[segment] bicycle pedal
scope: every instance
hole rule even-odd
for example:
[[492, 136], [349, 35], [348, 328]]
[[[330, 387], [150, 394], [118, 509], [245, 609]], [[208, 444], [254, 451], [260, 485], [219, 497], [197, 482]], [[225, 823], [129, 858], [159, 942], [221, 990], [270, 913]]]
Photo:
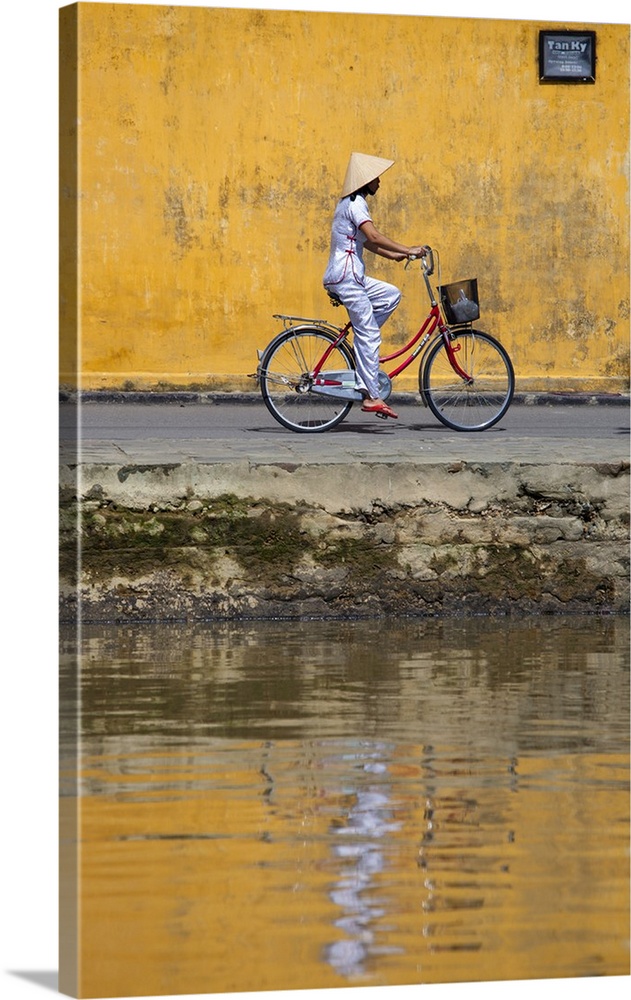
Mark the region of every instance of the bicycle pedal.
[[375, 412], [375, 416], [383, 420], [387, 420], [389, 416], [385, 413], [379, 412]]

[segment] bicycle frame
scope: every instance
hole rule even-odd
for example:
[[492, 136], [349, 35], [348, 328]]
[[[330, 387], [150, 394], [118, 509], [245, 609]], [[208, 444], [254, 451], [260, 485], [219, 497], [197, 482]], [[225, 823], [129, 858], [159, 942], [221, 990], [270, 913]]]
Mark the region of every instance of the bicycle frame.
[[[421, 258], [421, 268], [430, 301], [430, 311], [416, 334], [402, 347], [398, 350], [380, 357], [380, 364], [384, 365], [401, 357], [409, 351], [412, 351], [399, 365], [386, 373], [391, 380], [395, 378], [410, 366], [429, 343], [434, 333], [438, 330], [438, 335], [443, 337], [446, 352], [454, 372], [466, 383], [470, 383], [474, 380], [459, 365], [456, 354], [460, 349], [460, 344], [453, 346], [450, 335], [451, 329], [445, 322], [428, 277], [433, 273], [433, 254], [430, 250], [430, 264], [426, 262], [425, 258]], [[325, 324], [331, 329], [336, 331], [337, 335], [335, 340], [325, 351], [313, 370], [314, 379], [318, 378], [319, 373], [333, 350], [344, 340], [352, 329], [352, 325], [350, 321], [341, 329]], [[320, 385], [337, 385], [336, 380], [324, 377], [318, 381]]]

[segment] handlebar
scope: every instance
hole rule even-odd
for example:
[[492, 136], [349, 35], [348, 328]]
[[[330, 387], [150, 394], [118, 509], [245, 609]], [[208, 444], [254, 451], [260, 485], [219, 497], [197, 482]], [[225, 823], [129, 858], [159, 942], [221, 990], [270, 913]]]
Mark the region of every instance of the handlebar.
[[[429, 278], [434, 272], [434, 252], [432, 248], [428, 246], [424, 246], [422, 255], [411, 255], [406, 262], [405, 267], [407, 268], [412, 261], [420, 259], [423, 280], [424, 280], [430, 302], [433, 308], [437, 305], [435, 295]], [[440, 263], [438, 251], [436, 251], [436, 256], [438, 260], [439, 274], [439, 282], [440, 280]]]
[[419, 257], [416, 255], [410, 255], [406, 264], [406, 268], [409, 262], [420, 259], [424, 273], [428, 276], [432, 275], [434, 271], [434, 256], [432, 248], [427, 246], [423, 249], [427, 252]]

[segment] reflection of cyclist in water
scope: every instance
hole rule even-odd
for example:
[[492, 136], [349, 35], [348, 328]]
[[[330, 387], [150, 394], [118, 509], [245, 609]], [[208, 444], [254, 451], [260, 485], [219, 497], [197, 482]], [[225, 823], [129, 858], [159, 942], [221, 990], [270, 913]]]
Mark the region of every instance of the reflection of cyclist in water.
[[330, 894], [331, 900], [342, 909], [342, 914], [334, 923], [347, 934], [328, 946], [325, 953], [328, 963], [342, 975], [353, 978], [365, 973], [364, 963], [375, 953], [386, 954], [386, 946], [377, 944], [379, 921], [387, 912], [371, 891], [377, 888], [378, 876], [386, 867], [386, 843], [388, 835], [400, 829], [400, 823], [395, 820], [395, 809], [387, 763], [387, 748], [379, 743], [363, 742], [356, 752], [345, 746], [344, 761], [357, 759], [354, 767], [356, 783], [351, 795], [352, 801], [343, 823], [333, 828], [340, 841], [334, 848], [334, 854], [341, 862], [337, 878]]
[[397, 414], [381, 399], [377, 380], [379, 368], [380, 328], [398, 305], [402, 293], [393, 285], [368, 277], [365, 273], [363, 258], [363, 247], [379, 255], [396, 261], [423, 254], [426, 248], [422, 246], [406, 246], [388, 238], [375, 228], [366, 199], [368, 195], [375, 195], [380, 185], [379, 176], [393, 165], [394, 161], [359, 153], [351, 153], [342, 191], [333, 219], [329, 262], [323, 280], [325, 288], [339, 299], [347, 309], [353, 328], [358, 387], [365, 397], [361, 410], [395, 418]]

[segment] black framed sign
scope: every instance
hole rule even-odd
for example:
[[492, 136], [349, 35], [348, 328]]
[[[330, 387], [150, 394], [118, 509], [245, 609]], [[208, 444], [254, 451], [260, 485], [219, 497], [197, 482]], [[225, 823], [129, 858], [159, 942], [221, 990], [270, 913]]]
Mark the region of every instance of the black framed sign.
[[596, 42], [596, 32], [575, 30], [540, 30], [539, 35], [539, 82], [595, 83]]

